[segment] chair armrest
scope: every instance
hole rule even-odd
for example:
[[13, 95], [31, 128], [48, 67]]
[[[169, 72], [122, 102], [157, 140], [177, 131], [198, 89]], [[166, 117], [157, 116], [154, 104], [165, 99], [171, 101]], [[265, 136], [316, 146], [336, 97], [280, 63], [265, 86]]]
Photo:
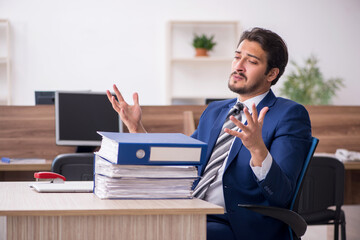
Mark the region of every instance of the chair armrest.
[[290, 227], [297, 237], [297, 238], [301, 238], [305, 233], [307, 228], [307, 224], [305, 220], [297, 213], [288, 209], [281, 208], [275, 207], [258, 205], [238, 204], [239, 207], [245, 208], [253, 211], [273, 218], [281, 221], [285, 223]]

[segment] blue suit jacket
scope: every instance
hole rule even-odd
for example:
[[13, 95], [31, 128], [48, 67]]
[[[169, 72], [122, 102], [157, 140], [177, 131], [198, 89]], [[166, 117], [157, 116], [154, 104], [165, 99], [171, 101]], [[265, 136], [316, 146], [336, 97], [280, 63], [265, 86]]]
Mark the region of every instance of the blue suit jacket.
[[[269, 107], [264, 120], [262, 132], [262, 136], [266, 146], [272, 156], [273, 160], [270, 170], [263, 181], [258, 181], [249, 165], [251, 154], [237, 137], [229, 153], [223, 177], [223, 189], [226, 209], [231, 227], [238, 239], [289, 239], [289, 231], [286, 225], [279, 221], [237, 206], [239, 203], [288, 207], [293, 195], [296, 183], [311, 144], [311, 126], [308, 113], [303, 106], [287, 99], [275, 97], [271, 90], [257, 106], [258, 113], [265, 106]], [[207, 159], [209, 159], [213, 148], [229, 110], [235, 103], [237, 99], [233, 99], [210, 103], [200, 118], [198, 127], [192, 136], [208, 144]], [[202, 172], [205, 166], [204, 164], [198, 171]]]

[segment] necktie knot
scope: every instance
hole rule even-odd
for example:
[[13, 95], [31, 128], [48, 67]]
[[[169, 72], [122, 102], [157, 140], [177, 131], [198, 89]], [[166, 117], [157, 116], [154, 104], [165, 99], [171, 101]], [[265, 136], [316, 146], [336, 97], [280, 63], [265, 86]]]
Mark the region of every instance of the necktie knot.
[[237, 115], [243, 110], [244, 106], [242, 103], [238, 102], [232, 107], [232, 108], [229, 113], [228, 116], [233, 115]]

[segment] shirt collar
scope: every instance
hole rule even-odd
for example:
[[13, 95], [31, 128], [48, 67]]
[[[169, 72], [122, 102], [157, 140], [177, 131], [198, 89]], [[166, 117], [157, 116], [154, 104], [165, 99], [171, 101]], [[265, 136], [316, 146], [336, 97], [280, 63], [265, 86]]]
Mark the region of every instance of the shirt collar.
[[[250, 113], [252, 113], [252, 105], [254, 102], [256, 107], [257, 106], [269, 92], [270, 90], [262, 94], [246, 100], [247, 101], [242, 102], [242, 104], [244, 104], [246, 106]], [[238, 98], [237, 101], [238, 102], [240, 102]]]

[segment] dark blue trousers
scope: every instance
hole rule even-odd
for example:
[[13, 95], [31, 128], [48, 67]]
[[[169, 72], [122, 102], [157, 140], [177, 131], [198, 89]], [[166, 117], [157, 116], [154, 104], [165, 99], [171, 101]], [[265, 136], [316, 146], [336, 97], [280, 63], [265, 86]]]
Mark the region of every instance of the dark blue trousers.
[[229, 223], [226, 214], [222, 215], [208, 215], [207, 218], [207, 240], [236, 240], [235, 236]]

